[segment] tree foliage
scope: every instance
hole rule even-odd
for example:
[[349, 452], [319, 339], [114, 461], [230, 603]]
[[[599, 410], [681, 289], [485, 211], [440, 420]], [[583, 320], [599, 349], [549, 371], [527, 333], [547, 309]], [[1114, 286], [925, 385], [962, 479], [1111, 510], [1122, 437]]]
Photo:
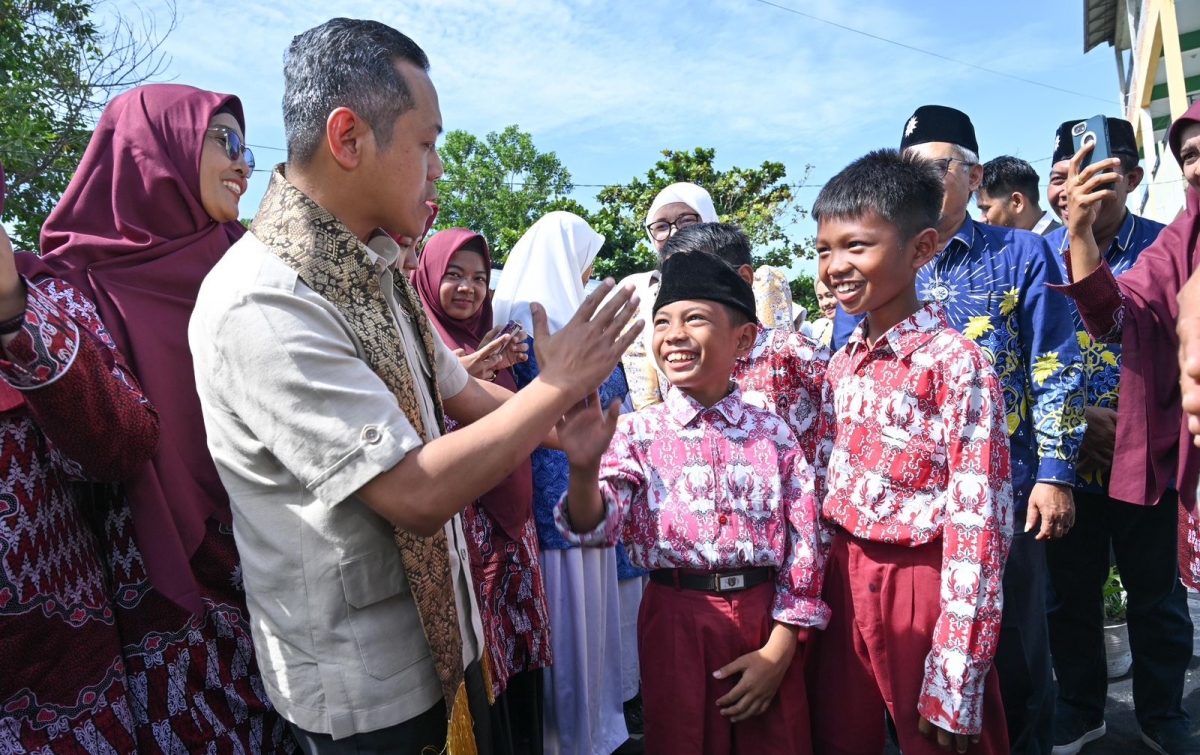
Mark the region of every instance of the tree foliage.
[[[686, 181], [696, 183], [709, 191], [720, 219], [741, 226], [748, 234], [754, 247], [756, 263], [788, 267], [796, 257], [811, 257], [811, 249], [805, 241], [792, 238], [790, 227], [807, 213], [797, 202], [783, 162], [765, 161], [757, 168], [733, 168], [723, 171], [715, 168], [715, 149], [697, 148], [691, 152], [666, 150], [644, 178], [634, 178], [628, 184], [603, 188], [597, 198], [602, 207], [590, 217], [593, 227], [607, 237], [595, 266], [597, 275], [610, 275], [619, 278], [630, 273], [652, 268], [658, 262], [643, 228], [646, 213], [656, 194], [671, 183]], [[811, 167], [807, 165], [801, 183]]]
[[539, 152], [529, 134], [512, 125], [499, 132], [493, 132], [480, 139], [464, 131], [450, 131], [439, 151], [446, 173], [439, 185], [439, 214], [436, 228], [465, 227], [482, 234], [489, 243], [494, 261], [503, 264], [514, 244], [535, 221], [548, 212], [559, 209], [585, 213], [582, 207], [567, 195], [574, 189], [570, 174], [553, 152]]
[[19, 247], [36, 249], [40, 227], [66, 187], [91, 136], [93, 125], [108, 101], [117, 94], [159, 75], [167, 63], [159, 48], [177, 23], [173, 5], [169, 6], [170, 20], [161, 32], [153, 16], [138, 13], [137, 19], [116, 11], [106, 15], [103, 26], [96, 21], [97, 0], [0, 0], [0, 161], [7, 171], [5, 218], [11, 221], [9, 229]]
[[815, 292], [815, 281], [814, 276], [801, 272], [792, 274], [790, 281], [790, 285], [793, 301], [796, 305], [806, 307], [808, 320], [814, 320], [823, 316], [820, 311]]

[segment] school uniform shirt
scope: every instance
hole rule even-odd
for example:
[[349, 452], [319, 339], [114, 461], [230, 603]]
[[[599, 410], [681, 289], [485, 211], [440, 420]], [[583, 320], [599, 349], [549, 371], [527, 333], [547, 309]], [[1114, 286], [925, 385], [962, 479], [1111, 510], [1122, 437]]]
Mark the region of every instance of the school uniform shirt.
[[825, 627], [830, 615], [822, 599], [814, 476], [786, 423], [776, 415], [744, 403], [740, 389], [733, 385], [730, 394], [709, 409], [672, 386], [664, 403], [622, 417], [613, 441], [602, 459], [599, 484], [605, 507], [605, 520], [591, 532], [577, 533], [570, 528], [565, 495], [555, 509], [555, 524], [568, 540], [582, 545], [611, 546], [623, 539], [634, 566], [647, 569], [735, 570], [756, 567], [775, 567], [777, 572], [772, 614], [775, 620], [795, 626]]
[[[1121, 365], [1121, 346], [1119, 340], [1107, 343], [1092, 338], [1085, 327], [1078, 309], [1072, 300], [1070, 305], [1081, 357], [1086, 390], [1086, 405], [1117, 410]], [[1156, 240], [1164, 225], [1126, 211], [1125, 219], [1104, 256], [1115, 278], [1130, 269], [1142, 251]], [[1061, 227], [1047, 235], [1047, 241], [1058, 254], [1060, 269], [1064, 279], [1068, 279], [1067, 265], [1070, 253], [1070, 242], [1066, 227]], [[1076, 487], [1087, 492], [1103, 493], [1107, 491], [1110, 470], [1098, 470], [1077, 476]]]
[[[1040, 482], [1071, 486], [1075, 481], [1075, 466], [1086, 425], [1083, 409], [1085, 385], [1069, 303], [1046, 285], [1062, 283], [1061, 267], [1046, 240], [1027, 231], [987, 225], [968, 218], [946, 247], [917, 273], [917, 292], [922, 300], [940, 302], [950, 326], [977, 344], [993, 365], [1004, 394], [1012, 461], [1013, 487], [1016, 515], [1023, 516], [1032, 487]], [[840, 345], [854, 328], [854, 319], [839, 309], [835, 324], [834, 345]]]
[[755, 344], [747, 356], [737, 361], [733, 375], [746, 403], [772, 412], [787, 422], [797, 439], [806, 461], [812, 466], [821, 439], [819, 418], [821, 395], [830, 354], [827, 347], [803, 334], [782, 329], [760, 328]]
[[926, 662], [919, 709], [934, 724], [955, 731], [979, 731], [985, 680], [995, 654], [1003, 607], [1002, 576], [1011, 540], [1014, 515], [1005, 409], [999, 382], [981, 347], [949, 328], [943, 307], [931, 302], [868, 347], [863, 324], [852, 335], [845, 349], [834, 355], [829, 364], [821, 418], [826, 431], [821, 453], [825, 471], [822, 517], [858, 538], [910, 548], [942, 539], [941, 612]]

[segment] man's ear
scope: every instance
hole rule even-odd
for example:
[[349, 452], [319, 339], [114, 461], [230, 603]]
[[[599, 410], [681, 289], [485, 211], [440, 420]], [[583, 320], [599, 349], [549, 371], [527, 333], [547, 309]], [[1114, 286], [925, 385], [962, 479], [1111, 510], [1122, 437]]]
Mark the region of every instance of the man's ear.
[[1132, 192], [1140, 185], [1144, 178], [1144, 170], [1140, 165], [1126, 172], [1127, 191]]
[[1013, 213], [1019, 215], [1024, 210], [1028, 203], [1025, 196], [1019, 192], [1013, 192], [1010, 196], [1009, 203]]
[[747, 322], [740, 326], [736, 332], [736, 355], [739, 359], [748, 355], [753, 348], [757, 338], [759, 327], [757, 323], [753, 322]]
[[919, 233], [910, 240], [909, 244], [913, 251], [912, 265], [914, 269], [919, 269], [935, 257], [938, 249], [938, 234], [935, 228], [927, 228]]
[[351, 109], [344, 107], [339, 107], [330, 113], [326, 125], [326, 141], [334, 160], [344, 169], [354, 170], [362, 163], [365, 147], [374, 138], [369, 125]]
[[748, 264], [743, 264], [738, 268], [737, 272], [745, 281], [753, 286], [754, 282], [754, 270], [752, 266]]
[[970, 190], [973, 193], [977, 191], [981, 185], [984, 172], [983, 166], [979, 164], [971, 165], [968, 178]]

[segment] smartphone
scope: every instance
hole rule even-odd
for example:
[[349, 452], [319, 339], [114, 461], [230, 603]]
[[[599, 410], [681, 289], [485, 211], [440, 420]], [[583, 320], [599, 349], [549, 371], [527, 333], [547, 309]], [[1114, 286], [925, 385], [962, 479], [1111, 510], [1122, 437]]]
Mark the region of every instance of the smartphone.
[[514, 320], [509, 320], [497, 335], [497, 338], [507, 335], [511, 335], [521, 329], [521, 324]]
[[1086, 144], [1094, 143], [1094, 149], [1082, 159], [1080, 167], [1081, 171], [1085, 168], [1095, 163], [1107, 160], [1113, 157], [1108, 129], [1107, 119], [1102, 115], [1097, 115], [1075, 125], [1072, 129], [1073, 146], [1076, 153]]

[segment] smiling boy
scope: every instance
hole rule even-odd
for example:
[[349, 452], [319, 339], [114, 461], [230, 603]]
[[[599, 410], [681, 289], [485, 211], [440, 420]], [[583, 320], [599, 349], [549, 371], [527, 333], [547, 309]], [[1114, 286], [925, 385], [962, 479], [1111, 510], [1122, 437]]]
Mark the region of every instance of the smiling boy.
[[1013, 501], [1003, 396], [994, 373], [980, 347], [950, 328], [939, 303], [921, 303], [915, 285], [917, 271], [936, 254], [942, 186], [933, 167], [915, 157], [884, 149], [858, 159], [825, 185], [812, 210], [818, 224], [819, 273], [847, 313], [865, 316], [845, 347], [830, 361], [822, 404], [824, 491], [822, 515], [834, 532], [829, 546], [824, 597], [833, 615], [827, 630], [814, 636], [806, 656], [812, 703], [813, 748], [818, 754], [882, 752], [885, 708], [895, 723], [901, 749], [909, 755], [937, 752], [952, 745], [960, 752], [1008, 753], [1008, 743], [998, 684], [992, 669], [1003, 603], [1001, 581], [1012, 534]]
[[811, 753], [804, 678], [796, 649], [811, 627], [823, 627], [830, 615], [821, 598], [814, 477], [787, 423], [774, 414], [745, 403], [732, 377], [735, 363], [754, 347], [757, 331], [752, 287], [721, 259], [705, 252], [681, 252], [664, 261], [661, 287], [654, 308], [653, 350], [671, 385], [665, 402], [621, 418], [601, 412], [597, 399], [575, 408], [558, 428], [571, 465], [571, 484], [556, 512], [556, 523], [567, 538], [585, 545], [611, 546], [622, 538], [634, 565], [651, 571], [637, 626], [644, 703], [646, 751], [658, 754]]

